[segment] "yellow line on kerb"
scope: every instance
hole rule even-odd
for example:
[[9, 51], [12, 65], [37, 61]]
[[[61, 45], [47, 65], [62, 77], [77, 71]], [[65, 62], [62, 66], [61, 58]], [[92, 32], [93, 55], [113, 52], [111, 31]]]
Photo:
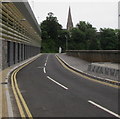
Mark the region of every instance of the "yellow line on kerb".
[[55, 56], [62, 65], [63, 67], [76, 74], [86, 79], [88, 79], [92, 81], [106, 85], [112, 87], [116, 88], [120, 88], [120, 86], [115, 85], [105, 82], [100, 81], [89, 77], [75, 71], [67, 66], [60, 60], [58, 56], [55, 55]]
[[[26, 115], [25, 117], [25, 114], [24, 110], [25, 110], [28, 117], [31, 119], [33, 118], [31, 113], [22, 95], [18, 86], [16, 76], [19, 71], [27, 65], [31, 63], [38, 58], [39, 57], [36, 58], [31, 61], [30, 61], [27, 63], [21, 66], [14, 71], [11, 76], [12, 86], [13, 91], [17, 104], [21, 117], [25, 119]], [[23, 106], [24, 108], [24, 109], [23, 111]], [[21, 103], [22, 101], [22, 105]]]

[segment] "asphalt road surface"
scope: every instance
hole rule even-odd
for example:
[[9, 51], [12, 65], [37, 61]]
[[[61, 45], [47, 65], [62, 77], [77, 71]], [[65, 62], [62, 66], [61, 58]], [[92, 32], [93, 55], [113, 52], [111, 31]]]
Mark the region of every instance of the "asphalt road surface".
[[81, 77], [63, 67], [54, 54], [43, 54], [38, 58], [30, 64], [26, 66], [17, 73], [17, 82], [22, 95], [33, 117], [116, 117], [119, 112], [118, 111], [118, 89], [89, 80]]

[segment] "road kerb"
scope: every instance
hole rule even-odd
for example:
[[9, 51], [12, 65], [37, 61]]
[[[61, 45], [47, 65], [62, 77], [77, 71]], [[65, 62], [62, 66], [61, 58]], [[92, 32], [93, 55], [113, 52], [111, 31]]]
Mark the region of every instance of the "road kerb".
[[[38, 57], [42, 55], [40, 54], [37, 55], [22, 62], [17, 64], [17, 65], [14, 66], [9, 68], [9, 71], [8, 71], [5, 79], [7, 79], [4, 81], [8, 83], [9, 78], [12, 72], [19, 67], [27, 63], [28, 62], [32, 61], [32, 60], [37, 58]], [[6, 89], [5, 93], [7, 100], [6, 98], [7, 102], [6, 101], [7, 105], [7, 109], [6, 109], [8, 113], [7, 115], [9, 115], [6, 117], [13, 117], [14, 115], [13, 116], [13, 111], [10, 97], [9, 90], [7, 90]], [[8, 89], [8, 85], [5, 85], [7, 88]], [[1, 114], [1, 116], [2, 116], [2, 115]]]
[[75, 68], [71, 66], [67, 63], [61, 58], [57, 55], [55, 55], [58, 60], [62, 62], [60, 63], [64, 63], [62, 65], [64, 64], [64, 67], [68, 69], [69, 71], [71, 68], [71, 71], [78, 74], [79, 75], [80, 75], [85, 78], [89, 79], [93, 81], [95, 81], [99, 83], [103, 83], [102, 84], [110, 86], [116, 88], [120, 88], [120, 82], [111, 80], [110, 79], [106, 79], [101, 77], [98, 77], [94, 76], [82, 71]]

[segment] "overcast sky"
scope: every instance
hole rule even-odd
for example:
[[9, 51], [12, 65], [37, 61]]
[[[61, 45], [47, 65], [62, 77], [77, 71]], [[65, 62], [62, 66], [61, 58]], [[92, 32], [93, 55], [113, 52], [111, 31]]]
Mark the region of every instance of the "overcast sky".
[[114, 28], [112, 29], [118, 28], [118, 1], [120, 0], [28, 0], [38, 22], [40, 23], [44, 20], [45, 20], [47, 15], [49, 12], [53, 12], [55, 17], [57, 17], [58, 21], [63, 27], [64, 28], [66, 28], [68, 13], [69, 5], [71, 8], [72, 19], [75, 27], [78, 22], [79, 24], [79, 21], [85, 21], [90, 23], [99, 30], [99, 28]]

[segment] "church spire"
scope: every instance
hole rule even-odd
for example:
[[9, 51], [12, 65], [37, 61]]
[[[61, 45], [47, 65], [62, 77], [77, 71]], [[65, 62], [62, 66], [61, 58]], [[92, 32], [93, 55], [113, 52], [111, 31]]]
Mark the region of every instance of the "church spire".
[[69, 29], [73, 28], [73, 24], [72, 19], [70, 5], [69, 7], [68, 17], [67, 24], [67, 30], [71, 30]]

